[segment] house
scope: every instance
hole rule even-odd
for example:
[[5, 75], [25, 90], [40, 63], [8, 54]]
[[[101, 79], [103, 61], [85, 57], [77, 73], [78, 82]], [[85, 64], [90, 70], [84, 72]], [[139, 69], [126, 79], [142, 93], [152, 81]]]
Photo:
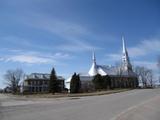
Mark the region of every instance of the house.
[[[23, 93], [23, 92], [30, 93], [45, 93], [49, 92], [49, 86], [50, 74], [38, 73], [33, 73], [31, 74], [26, 76], [24, 80], [22, 80], [24, 81], [20, 83], [20, 92]], [[64, 89], [64, 78], [61, 76], [57, 76], [58, 82], [59, 82], [59, 86], [61, 89], [62, 92]]]

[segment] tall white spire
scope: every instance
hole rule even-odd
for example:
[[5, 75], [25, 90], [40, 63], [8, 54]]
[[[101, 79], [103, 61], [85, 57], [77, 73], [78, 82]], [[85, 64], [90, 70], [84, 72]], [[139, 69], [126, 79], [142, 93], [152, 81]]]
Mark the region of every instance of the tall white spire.
[[126, 46], [124, 38], [124, 36], [122, 36], [123, 49], [123, 53], [126, 53]]
[[96, 64], [96, 58], [94, 50], [92, 54], [92, 59], [95, 64]]
[[122, 62], [123, 70], [126, 71], [132, 70], [132, 66], [131, 66], [128, 54], [125, 41], [124, 36], [122, 36], [123, 52], [122, 50], [123, 53], [122, 58]]
[[93, 52], [92, 55], [92, 65], [88, 73], [90, 76], [93, 76], [97, 74], [97, 70], [96, 59], [95, 52]]
[[122, 59], [123, 64], [124, 63], [128, 62], [127, 58], [128, 60], [128, 55], [125, 42], [124, 36], [122, 36], [122, 43], [123, 47], [122, 54], [123, 52]]

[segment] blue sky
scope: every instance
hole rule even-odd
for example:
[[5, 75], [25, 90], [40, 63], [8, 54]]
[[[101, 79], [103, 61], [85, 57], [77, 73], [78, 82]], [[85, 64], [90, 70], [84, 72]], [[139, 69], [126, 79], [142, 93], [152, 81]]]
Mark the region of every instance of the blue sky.
[[91, 57], [92, 51], [95, 51], [98, 64], [110, 65], [110, 64], [114, 65], [116, 62], [121, 60], [122, 45], [121, 36], [124, 35], [131, 61], [134, 66], [139, 65], [145, 66], [154, 70], [156, 77], [158, 72], [156, 62], [157, 57], [160, 53], [160, 4], [159, 0], [13, 0], [1, 0], [0, 3], [0, 87], [4, 87], [4, 80], [3, 76], [6, 70], [10, 69], [21, 68], [28, 74], [34, 72], [40, 72], [49, 73], [54, 66], [58, 75], [62, 75], [66, 78], [75, 72], [81, 72], [88, 71], [91, 65]]

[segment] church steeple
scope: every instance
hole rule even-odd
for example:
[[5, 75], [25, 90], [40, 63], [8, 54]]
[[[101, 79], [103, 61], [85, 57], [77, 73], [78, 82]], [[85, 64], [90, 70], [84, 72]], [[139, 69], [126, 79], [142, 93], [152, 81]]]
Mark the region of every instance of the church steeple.
[[95, 52], [93, 52], [92, 55], [92, 65], [88, 73], [90, 76], [93, 76], [97, 74], [97, 70], [96, 59]]
[[126, 53], [126, 46], [124, 38], [124, 36], [122, 36], [122, 40], [123, 48], [123, 53]]
[[123, 35], [122, 37], [122, 41], [123, 47], [122, 54], [123, 52], [122, 59], [122, 66], [124, 71], [128, 71], [131, 70], [132, 72], [132, 65], [131, 67], [130, 61], [127, 50], [125, 40]]
[[95, 52], [92, 53], [92, 57], [93, 63], [97, 64], [96, 63], [96, 59]]
[[122, 43], [123, 47], [122, 54], [123, 52], [122, 59], [122, 63], [127, 63], [128, 61], [128, 53], [126, 48], [125, 39], [124, 41], [124, 36], [122, 36]]

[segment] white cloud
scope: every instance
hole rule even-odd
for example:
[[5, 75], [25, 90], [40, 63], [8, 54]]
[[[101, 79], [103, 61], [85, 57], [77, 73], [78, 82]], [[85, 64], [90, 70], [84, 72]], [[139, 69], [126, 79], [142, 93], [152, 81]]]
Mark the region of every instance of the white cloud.
[[[139, 57], [138, 58], [145, 56], [155, 55], [160, 52], [160, 38], [154, 38], [152, 39], [147, 39], [142, 41], [137, 45], [133, 47], [127, 47], [128, 52], [130, 57], [135, 58]], [[121, 50], [120, 52], [108, 54], [106, 56], [108, 57], [106, 58], [112, 61], [116, 61], [120, 59], [121, 59], [122, 54]], [[145, 62], [143, 63], [142, 61], [142, 66], [144, 63], [148, 64]]]
[[6, 59], [6, 61], [18, 62], [32, 64], [37, 64], [46, 63], [50, 63], [54, 61], [52, 59], [43, 57], [30, 55], [14, 55], [16, 56], [12, 56]]
[[72, 57], [70, 55], [65, 53], [58, 52], [56, 53], [52, 56], [52, 58], [57, 59], [67, 59]]
[[153, 69], [151, 70], [157, 71], [158, 70], [157, 63], [156, 62], [142, 61], [135, 61], [132, 63], [136, 66], [144, 66], [148, 68], [149, 69]]
[[121, 58], [121, 54], [108, 54], [107, 56], [106, 54], [106, 59], [110, 61], [119, 61]]
[[134, 47], [128, 48], [129, 55], [132, 57], [134, 57], [148, 55], [155, 52], [160, 52], [160, 38], [155, 38], [157, 39], [152, 39], [144, 40], [141, 42], [140, 43], [140, 44]]
[[64, 59], [67, 60], [65, 59], [70, 59], [74, 56], [71, 56], [71, 55], [67, 53], [58, 52], [50, 56], [52, 57], [52, 58], [56, 60]]
[[17, 62], [31, 64], [49, 64], [51, 63], [61, 65], [59, 64], [63, 64], [65, 63], [60, 63], [60, 61], [61, 61], [72, 58], [69, 54], [58, 52], [54, 54], [45, 53], [41, 52], [28, 51], [18, 50], [7, 50], [11, 53], [7, 53], [9, 54], [0, 58], [0, 61], [13, 62]]

